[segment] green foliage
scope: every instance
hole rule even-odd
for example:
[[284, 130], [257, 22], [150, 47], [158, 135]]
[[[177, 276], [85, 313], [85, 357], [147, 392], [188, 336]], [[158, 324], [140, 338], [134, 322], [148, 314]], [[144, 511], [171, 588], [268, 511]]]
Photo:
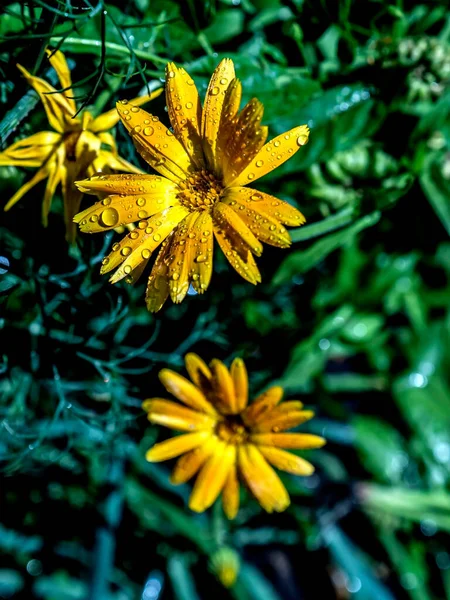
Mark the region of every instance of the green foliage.
[[[56, 193], [47, 231], [40, 226], [42, 186], [0, 217], [0, 410], [1, 414], [0, 457], [5, 476], [1, 491], [0, 549], [6, 557], [0, 570], [0, 597], [55, 600], [197, 599], [280, 600], [295, 598], [329, 598], [438, 600], [450, 597], [450, 465], [450, 124], [450, 23], [445, 2], [410, 3], [290, 0], [156, 0], [53, 2], [5, 3], [0, 12], [0, 136], [3, 148], [26, 135], [48, 128], [42, 107], [15, 67], [17, 61], [38, 76], [53, 77], [45, 58], [45, 44], [62, 49], [70, 61], [77, 103], [97, 114], [163, 80], [166, 61], [173, 60], [190, 71], [202, 93], [220, 57], [232, 57], [247, 101], [254, 96], [265, 104], [264, 121], [273, 136], [304, 122], [312, 128], [310, 142], [291, 160], [259, 182], [260, 189], [291, 202], [305, 213], [307, 224], [293, 232], [290, 250], [266, 248], [260, 260], [263, 282], [256, 288], [238, 279], [216, 250], [214, 277], [206, 295], [189, 295], [183, 303], [151, 316], [144, 305], [145, 283], [112, 286], [99, 273], [100, 262], [117, 234], [80, 235], [74, 249], [65, 244], [61, 197]], [[146, 463], [145, 450], [166, 433], [146, 422], [140, 403], [146, 398], [164, 394], [156, 374], [164, 365], [182, 372], [184, 354], [192, 350], [207, 358], [245, 358], [253, 396], [275, 380], [316, 412], [316, 418], [301, 429], [327, 437], [326, 449], [308, 453], [318, 470], [310, 479], [282, 475], [293, 502], [285, 515], [266, 515], [246, 491], [236, 521], [227, 523], [219, 505], [199, 516], [186, 508], [191, 485], [171, 486], [168, 466]], [[211, 564], [230, 547], [240, 562], [236, 585], [225, 590]], [[0, 189], [5, 202], [31, 174], [31, 170], [0, 166]], [[144, 166], [120, 125], [115, 134], [121, 156]], [[167, 121], [162, 97], [147, 108]]]

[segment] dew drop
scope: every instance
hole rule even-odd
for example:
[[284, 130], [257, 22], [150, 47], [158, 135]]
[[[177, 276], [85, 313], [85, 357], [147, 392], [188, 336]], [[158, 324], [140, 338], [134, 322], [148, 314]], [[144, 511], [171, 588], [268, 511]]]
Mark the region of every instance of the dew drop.
[[150, 126], [146, 126], [143, 131], [144, 135], [149, 136], [153, 135], [154, 131], [154, 128]]
[[146, 203], [146, 199], [144, 198], [138, 198], [136, 202], [137, 205], [141, 207], [145, 205]]
[[116, 242], [116, 244], [115, 242], [112, 246], [112, 250], [114, 251], [117, 251], [119, 248], [120, 244]]
[[187, 102], [185, 106], [186, 106], [187, 109], [191, 109], [193, 107], [193, 103], [191, 102]]
[[134, 232], [131, 232], [129, 237], [131, 238], [129, 239], [137, 239], [139, 237], [139, 233], [137, 231], [133, 231]]
[[151, 253], [149, 249], [143, 249], [141, 253], [142, 258], [144, 259], [148, 259], [151, 255]]
[[206, 262], [207, 258], [206, 255], [200, 254], [195, 258], [195, 262], [197, 263], [201, 263]]
[[227, 78], [223, 78], [220, 80], [220, 84], [222, 85], [226, 85], [228, 83], [228, 79]]
[[107, 205], [111, 204], [111, 198], [107, 197], [109, 198], [105, 198], [102, 200], [102, 204], [105, 206], [109, 206]]
[[98, 215], [93, 215], [90, 217], [90, 221], [92, 222], [94, 222], [98, 221]]
[[168, 74], [168, 78], [174, 78], [175, 76], [175, 72], [173, 71], [169, 71]]
[[124, 273], [128, 275], [129, 274], [131, 273], [132, 269], [133, 268], [129, 265], [126, 265], [124, 268]]
[[117, 210], [113, 208], [107, 208], [101, 213], [100, 218], [102, 224], [109, 227], [113, 227], [114, 226], [118, 223], [119, 219], [119, 214]]
[[265, 161], [259, 160], [256, 162], [256, 166], [259, 167], [263, 166], [264, 162]]
[[153, 239], [155, 242], [159, 242], [161, 239], [161, 238], [160, 234], [156, 233], [155, 233], [153, 237]]
[[131, 247], [127, 246], [123, 248], [122, 248], [121, 252], [122, 256], [128, 256], [131, 252], [132, 251]]
[[210, 93], [211, 95], [216, 96], [218, 95], [220, 91], [219, 87], [215, 86], [211, 89]]
[[297, 139], [297, 144], [298, 146], [302, 146], [306, 144], [308, 141], [308, 136], [306, 135], [300, 135]]
[[109, 259], [110, 258], [106, 257], [102, 260], [102, 265], [107, 265], [109, 263]]
[[175, 273], [177, 272], [173, 273], [172, 278], [175, 282], [176, 281], [178, 280], [180, 276], [179, 273]]
[[131, 112], [136, 113], [140, 111], [140, 108], [134, 106], [130, 108]]
[[138, 125], [134, 127], [133, 131], [136, 133], [140, 133], [142, 129], [141, 126]]
[[145, 219], [148, 215], [147, 211], [143, 210], [142, 210], [138, 212], [138, 217], [141, 219]]
[[250, 180], [254, 179], [255, 175], [253, 173], [249, 173], [248, 175], [248, 179]]

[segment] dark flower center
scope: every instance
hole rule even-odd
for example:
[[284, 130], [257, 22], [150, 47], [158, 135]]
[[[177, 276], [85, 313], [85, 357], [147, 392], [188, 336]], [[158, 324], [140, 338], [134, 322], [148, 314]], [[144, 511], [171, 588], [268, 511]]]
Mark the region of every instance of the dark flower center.
[[223, 187], [213, 174], [205, 170], [201, 170], [190, 175], [188, 179], [181, 181], [178, 185], [179, 190], [177, 197], [181, 204], [192, 211], [197, 210], [206, 210], [211, 208], [219, 200]]
[[219, 422], [216, 427], [216, 432], [219, 438], [228, 443], [237, 444], [244, 443], [248, 436], [248, 431], [244, 424], [240, 415], [228, 415], [224, 420]]

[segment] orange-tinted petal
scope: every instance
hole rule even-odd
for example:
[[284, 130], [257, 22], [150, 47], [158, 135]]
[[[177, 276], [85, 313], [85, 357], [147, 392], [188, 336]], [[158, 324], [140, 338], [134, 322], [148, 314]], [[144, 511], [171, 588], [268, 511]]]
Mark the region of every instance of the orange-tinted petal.
[[227, 368], [223, 362], [217, 359], [213, 359], [210, 364], [211, 371], [213, 376], [212, 380], [215, 398], [217, 399], [217, 404], [222, 414], [236, 414], [237, 410], [235, 393], [233, 381]]
[[[111, 129], [119, 122], [120, 118], [117, 109], [114, 108], [98, 116], [90, 123], [89, 127], [90, 131], [97, 132], [103, 132]], [[130, 105], [138, 107], [160, 96], [163, 91], [162, 86], [148, 94], [134, 98], [128, 101]]]
[[217, 436], [212, 436], [201, 445], [178, 459], [170, 478], [171, 482], [175, 485], [184, 483], [193, 477], [200, 469], [215, 450], [217, 448], [218, 440]]
[[205, 397], [201, 390], [184, 377], [169, 369], [164, 369], [159, 372], [159, 377], [166, 390], [187, 405], [194, 409], [208, 414], [212, 416], [217, 416], [217, 412], [209, 401]]
[[284, 450], [270, 446], [258, 446], [259, 450], [268, 461], [274, 466], [279, 469], [296, 475], [305, 476], [311, 475], [315, 470], [313, 465], [304, 459]]
[[242, 172], [235, 177], [229, 175], [225, 179], [226, 186], [242, 186], [253, 182], [280, 166], [297, 152], [299, 148], [307, 143], [309, 135], [309, 129], [306, 125], [302, 125], [276, 137], [268, 143], [264, 145], [248, 165], [244, 168]]
[[209, 431], [202, 431], [200, 432], [185, 434], [171, 438], [167, 440], [156, 444], [146, 452], [146, 460], [150, 462], [158, 462], [167, 460], [181, 455], [203, 444], [210, 438], [211, 434]]
[[227, 445], [222, 442], [218, 442], [218, 446], [212, 455], [203, 466], [197, 478], [189, 500], [189, 505], [190, 509], [196, 512], [202, 512], [211, 506], [217, 498], [224, 486], [231, 468], [236, 460], [236, 447], [233, 445]]
[[234, 519], [238, 513], [240, 500], [240, 488], [237, 473], [236, 465], [234, 463], [230, 469], [227, 479], [223, 488], [222, 499], [224, 511], [228, 519]]
[[230, 229], [226, 230], [214, 222], [214, 234], [223, 253], [231, 265], [241, 277], [253, 284], [258, 284], [261, 280], [261, 276], [253, 258], [251, 251], [248, 247], [236, 233]]
[[279, 386], [272, 386], [253, 401], [243, 413], [242, 417], [245, 423], [250, 426], [253, 426], [278, 404], [281, 400], [283, 396], [283, 389]]
[[162, 175], [176, 182], [185, 179], [187, 174], [194, 170], [190, 159], [183, 146], [169, 129], [162, 124], [157, 117], [153, 116], [142, 109], [132, 105], [126, 101], [117, 102], [117, 109], [122, 122], [129, 133], [138, 151], [146, 162]]
[[258, 501], [267, 512], [271, 512], [275, 511], [280, 512], [284, 510], [289, 506], [290, 502], [289, 496], [283, 484], [275, 472], [262, 455], [258, 448], [252, 444], [247, 444], [239, 446], [238, 457], [238, 463], [240, 471], [247, 485]]
[[[151, 312], [156, 312], [160, 310], [165, 302], [169, 294], [168, 269], [168, 265], [166, 259], [170, 250], [170, 246], [172, 234], [163, 242], [153, 265], [146, 289], [146, 301], [147, 309]], [[130, 275], [132, 276], [133, 271]]]
[[276, 409], [263, 418], [265, 419], [258, 422], [251, 430], [255, 432], [276, 432], [291, 429], [313, 418], [314, 416], [314, 412], [309, 410], [301, 411], [293, 411], [285, 413], [277, 413]]
[[[147, 226], [142, 230], [146, 233], [140, 238], [140, 243], [134, 250], [132, 246], [128, 246], [120, 250], [122, 259], [124, 251], [130, 250], [129, 254], [125, 255], [126, 259], [110, 279], [111, 283], [116, 283], [131, 273], [134, 269], [151, 255], [161, 243], [175, 228], [184, 218], [188, 213], [186, 208], [179, 206], [173, 206], [155, 215], [148, 220], [143, 222]], [[113, 252], [108, 258], [113, 259], [114, 255], [118, 256], [118, 251]], [[129, 237], [138, 232], [134, 230]], [[139, 226], [142, 226], [140, 221]]]
[[219, 129], [221, 121], [222, 110], [224, 105], [227, 90], [235, 76], [234, 66], [231, 59], [223, 59], [216, 68], [210, 80], [205, 99], [202, 117], [202, 125], [203, 147], [207, 162], [210, 170], [215, 171], [217, 164], [221, 163], [216, 154]]
[[253, 204], [246, 203], [241, 201], [241, 195], [227, 192], [225, 197], [221, 199], [221, 204], [228, 206], [235, 212], [237, 217], [241, 220], [257, 239], [265, 243], [282, 248], [286, 248], [290, 246], [291, 242], [289, 234], [283, 225], [273, 217], [259, 212], [254, 208]]
[[199, 215], [196, 211], [188, 214], [178, 226], [173, 236], [170, 255], [168, 262], [169, 267], [168, 271], [169, 285], [169, 291], [171, 298], [174, 303], [180, 303], [185, 297], [189, 289], [191, 264], [193, 262], [194, 254], [193, 240], [191, 238], [193, 228]]
[[233, 208], [224, 202], [221, 201], [216, 203], [213, 210], [214, 221], [217, 223], [218, 227], [227, 231], [233, 230], [243, 241], [255, 255], [260, 256], [263, 249], [262, 245], [255, 236], [247, 225], [233, 209]]
[[248, 376], [244, 361], [240, 358], [235, 358], [232, 363], [230, 369], [230, 373], [233, 381], [236, 401], [236, 406], [237, 412], [243, 411], [247, 405], [248, 401]]
[[209, 368], [205, 362], [197, 354], [193, 353], [188, 353], [185, 357], [185, 365], [190, 377], [193, 382], [197, 387], [202, 388], [205, 382], [209, 382], [212, 378], [212, 374]]
[[200, 294], [204, 293], [208, 287], [211, 279], [213, 267], [213, 247], [214, 243], [213, 226], [211, 216], [208, 211], [203, 211], [196, 220], [191, 231], [194, 236], [191, 243], [193, 248], [191, 264], [190, 265], [191, 273], [190, 277], [193, 288]]
[[311, 434], [289, 433], [256, 433], [251, 435], [252, 442], [259, 445], [270, 445], [282, 448], [301, 449], [309, 449], [320, 448], [326, 443], [325, 439], [319, 436]]
[[230, 187], [226, 189], [224, 197], [228, 198], [232, 196], [243, 205], [257, 212], [263, 217], [269, 217], [281, 223], [291, 226], [300, 226], [306, 222], [304, 215], [297, 209], [288, 203], [277, 198], [259, 191], [245, 187]]
[[193, 80], [183, 68], [179, 68], [173, 63], [168, 63], [166, 67], [166, 101], [170, 120], [176, 136], [183, 145], [187, 153], [190, 157], [196, 168], [201, 169], [205, 167], [202, 146], [201, 130], [202, 108], [198, 92]]
[[176, 430], [185, 431], [190, 431], [211, 429], [215, 424], [215, 420], [203, 413], [189, 409], [174, 402], [168, 400], [156, 398], [152, 398], [143, 402], [142, 408], [149, 414], [147, 416], [150, 422], [168, 427]]
[[238, 124], [237, 114], [240, 105], [242, 93], [242, 86], [240, 81], [235, 78], [231, 82], [227, 89], [222, 109], [219, 130], [217, 135], [216, 154], [216, 169], [215, 171], [218, 176], [222, 176], [227, 169], [228, 164], [227, 155], [227, 149], [229, 142], [233, 139], [236, 134], [237, 122]]

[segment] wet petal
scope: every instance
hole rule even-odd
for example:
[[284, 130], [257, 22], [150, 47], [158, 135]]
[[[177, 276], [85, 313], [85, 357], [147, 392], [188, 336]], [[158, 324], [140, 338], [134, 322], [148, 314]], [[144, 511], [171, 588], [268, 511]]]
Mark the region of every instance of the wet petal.
[[133, 106], [126, 101], [117, 102], [117, 109], [122, 122], [129, 133], [138, 151], [146, 162], [162, 175], [174, 181], [184, 180], [187, 174], [195, 169], [183, 146], [169, 129], [164, 126], [157, 117], [151, 115], [139, 107]]
[[222, 414], [237, 414], [237, 408], [233, 380], [227, 368], [223, 362], [217, 359], [215, 359], [210, 362], [210, 367], [212, 375], [212, 384], [215, 398]]
[[221, 201], [214, 206], [213, 212], [214, 220], [221, 229], [232, 230], [237, 234], [255, 255], [260, 256], [263, 249], [262, 245], [255, 236], [250, 229], [240, 217], [233, 209], [232, 207]]
[[[96, 117], [90, 124], [89, 129], [93, 132], [104, 132], [113, 128], [120, 120], [119, 114], [116, 108], [114, 108]], [[138, 107], [160, 96], [164, 89], [161, 87], [146, 95], [134, 98], [128, 101], [130, 105]]]
[[309, 129], [305, 124], [278, 136], [265, 145], [261, 149], [248, 165], [236, 177], [228, 175], [225, 179], [226, 186], [242, 186], [251, 183], [280, 166], [297, 152], [299, 148], [307, 143], [309, 135]]
[[143, 402], [142, 408], [148, 413], [147, 416], [150, 422], [168, 427], [172, 429], [183, 431], [190, 431], [212, 429], [215, 424], [215, 420], [205, 414], [189, 409], [174, 402], [168, 400], [156, 398], [152, 398]]
[[214, 503], [224, 486], [231, 468], [236, 459], [236, 447], [232, 445], [227, 445], [220, 441], [217, 447], [212, 455], [202, 468], [196, 480], [189, 502], [190, 509], [196, 512], [202, 512], [208, 508]]
[[214, 235], [218, 242], [220, 247], [228, 261], [241, 277], [255, 285], [261, 281], [261, 277], [258, 269], [255, 263], [251, 252], [247, 245], [243, 243], [241, 239], [235, 239], [239, 237], [230, 230], [225, 230], [215, 224], [214, 229]]
[[230, 84], [235, 78], [234, 66], [231, 59], [223, 59], [215, 70], [211, 78], [206, 94], [203, 111], [202, 122], [203, 147], [208, 165], [212, 171], [215, 171], [217, 166], [221, 162], [217, 160], [216, 151], [219, 129], [221, 121], [222, 110], [224, 105], [227, 90]]
[[250, 490], [264, 509], [268, 512], [278, 511], [279, 512], [283, 511], [289, 506], [290, 502], [289, 496], [284, 486], [274, 470], [270, 466], [257, 448], [253, 444], [239, 445], [238, 460], [240, 471]]
[[173, 236], [170, 255], [168, 259], [169, 268], [168, 272], [169, 284], [169, 291], [171, 298], [174, 303], [180, 303], [185, 297], [189, 289], [190, 273], [190, 269], [194, 256], [194, 249], [190, 238], [193, 227], [199, 215], [196, 211], [187, 215], [183, 221], [178, 226]]
[[166, 99], [169, 117], [176, 136], [183, 145], [187, 153], [198, 169], [204, 168], [204, 160], [202, 146], [201, 132], [202, 108], [198, 92], [193, 80], [183, 68], [179, 68], [173, 63], [169, 63], [166, 67]]
[[[64, 55], [60, 50], [55, 51], [50, 49], [46, 49], [46, 52], [49, 58], [50, 63], [56, 72], [62, 89], [71, 88], [72, 84], [71, 73]], [[66, 101], [75, 115], [76, 109], [75, 100], [69, 96], [73, 96], [73, 90], [68, 90], [64, 93]]]
[[169, 294], [168, 271], [168, 265], [166, 261], [166, 258], [170, 249], [171, 238], [172, 234], [162, 243], [161, 248], [153, 265], [146, 289], [146, 301], [147, 309], [151, 312], [156, 312], [160, 310], [167, 299]]
[[313, 418], [314, 416], [314, 412], [309, 410], [301, 411], [293, 411], [285, 413], [276, 411], [276, 409], [268, 414], [264, 419], [254, 426], [253, 431], [256, 432], [277, 432], [293, 428]]
[[204, 293], [208, 287], [211, 279], [213, 268], [213, 248], [214, 242], [212, 217], [207, 211], [203, 211], [196, 220], [191, 231], [194, 237], [191, 241], [191, 245], [193, 248], [191, 264], [191, 272], [190, 277], [193, 288], [200, 294]]
[[106, 174], [92, 177], [81, 181], [77, 181], [77, 187], [85, 193], [96, 195], [99, 193], [104, 193], [110, 195], [121, 194], [128, 195], [155, 194], [165, 194], [169, 192], [174, 192], [177, 188], [175, 184], [169, 180], [160, 176], [143, 174]]
[[193, 433], [180, 435], [156, 444], [146, 452], [146, 460], [150, 462], [158, 462], [167, 460], [181, 455], [201, 445], [210, 438], [211, 434], [209, 431], [204, 431]]
[[269, 217], [286, 225], [293, 226], [300, 226], [306, 222], [304, 215], [297, 209], [288, 203], [275, 197], [247, 187], [231, 187], [226, 190], [224, 197], [228, 198], [234, 196], [243, 205], [255, 211], [261, 215]]
[[294, 474], [294, 475], [307, 476], [311, 475], [315, 470], [313, 465], [304, 459], [293, 454], [280, 449], [269, 446], [258, 446], [259, 450], [262, 454], [272, 465], [281, 470]]

